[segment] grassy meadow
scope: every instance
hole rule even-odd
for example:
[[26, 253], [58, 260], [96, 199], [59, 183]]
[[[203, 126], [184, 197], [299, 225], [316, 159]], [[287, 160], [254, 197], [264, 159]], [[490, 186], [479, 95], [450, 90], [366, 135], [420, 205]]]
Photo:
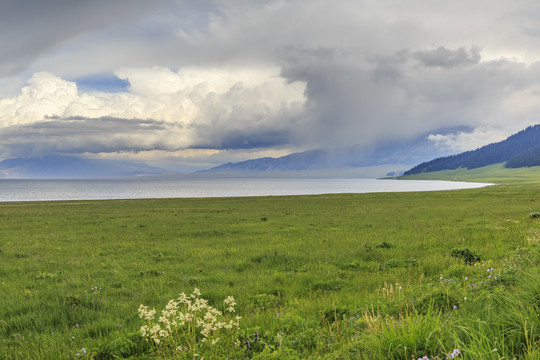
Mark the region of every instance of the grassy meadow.
[[[0, 359], [151, 359], [158, 358], [201, 359], [447, 359], [540, 359], [540, 285], [539, 262], [540, 220], [530, 213], [540, 210], [539, 184], [531, 180], [460, 191], [240, 198], [132, 200], [20, 203], [0, 203]], [[158, 311], [150, 325], [157, 323], [160, 311], [183, 291], [189, 297], [197, 290], [229, 320], [240, 315], [238, 328], [217, 330], [207, 339], [179, 326], [158, 344], [141, 336], [140, 327], [150, 322], [138, 316], [141, 303]], [[234, 314], [224, 310], [223, 300], [232, 295], [236, 303]]]
[[540, 184], [540, 166], [525, 168], [505, 168], [503, 163], [502, 163], [469, 170], [465, 168], [458, 168], [458, 169], [424, 173], [406, 176], [402, 176], [401, 179], [420, 180], [438, 180], [461, 181], [475, 181], [511, 185], [523, 185]]

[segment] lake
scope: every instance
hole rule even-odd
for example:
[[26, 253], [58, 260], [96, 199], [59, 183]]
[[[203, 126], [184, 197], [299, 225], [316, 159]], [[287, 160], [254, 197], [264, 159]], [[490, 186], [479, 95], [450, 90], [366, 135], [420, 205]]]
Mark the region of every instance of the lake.
[[417, 180], [386, 180], [364, 179], [198, 179], [164, 180], [131, 178], [129, 179], [92, 179], [70, 180], [11, 180], [4, 179], [0, 180], [0, 202], [35, 201], [80, 200], [129, 199], [156, 198], [185, 198], [218, 197], [269, 196], [290, 195], [308, 195], [338, 193], [406, 192], [411, 191], [427, 191], [450, 190], [484, 187], [491, 184], [479, 183]]

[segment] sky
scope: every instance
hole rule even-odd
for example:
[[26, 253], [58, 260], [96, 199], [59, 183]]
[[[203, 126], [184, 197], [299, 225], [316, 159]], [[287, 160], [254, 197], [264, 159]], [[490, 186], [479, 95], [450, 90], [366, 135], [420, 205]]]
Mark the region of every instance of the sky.
[[275, 157], [309, 149], [351, 146], [373, 148], [381, 144], [425, 137], [442, 151], [462, 152], [495, 142], [538, 122], [540, 95], [540, 3], [530, 0], [452, 0], [379, 0], [82, 0], [1, 0], [0, 13], [0, 160], [49, 154], [60, 154], [112, 159], [133, 159], [180, 171], [190, 171], [265, 156]]

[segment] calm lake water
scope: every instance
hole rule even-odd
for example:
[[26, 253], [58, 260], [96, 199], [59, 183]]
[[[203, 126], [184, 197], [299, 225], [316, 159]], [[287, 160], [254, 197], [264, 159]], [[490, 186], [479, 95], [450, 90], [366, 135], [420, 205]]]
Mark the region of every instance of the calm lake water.
[[116, 179], [90, 180], [0, 180], [0, 202], [32, 201], [75, 200], [128, 199], [147, 198], [187, 198], [295, 195], [304, 195], [338, 193], [402, 192], [413, 191], [427, 191], [448, 190], [483, 187], [490, 184], [459, 182], [437, 181], [393, 180], [353, 179], [241, 179], [183, 180]]

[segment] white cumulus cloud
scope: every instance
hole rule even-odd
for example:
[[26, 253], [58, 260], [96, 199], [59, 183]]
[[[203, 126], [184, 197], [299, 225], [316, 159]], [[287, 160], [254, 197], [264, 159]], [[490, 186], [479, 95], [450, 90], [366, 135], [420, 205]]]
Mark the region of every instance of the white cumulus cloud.
[[117, 71], [117, 76], [130, 82], [128, 92], [106, 93], [79, 93], [76, 83], [64, 80], [52, 74], [43, 72], [34, 74], [18, 96], [0, 100], [0, 137], [4, 154], [47, 152], [55, 151], [70, 152], [92, 152], [138, 151], [164, 150], [174, 151], [191, 147], [202, 147], [223, 149], [240, 147], [253, 148], [287, 144], [287, 134], [294, 125], [294, 118], [302, 111], [304, 103], [304, 86], [301, 82], [289, 83], [279, 76], [275, 69], [246, 69], [186, 68], [175, 71], [164, 68], [154, 67], [150, 68], [124, 68]]
[[462, 131], [451, 134], [432, 134], [428, 136], [428, 140], [432, 141], [438, 147], [442, 150], [450, 150], [455, 153], [458, 153], [470, 150], [474, 150], [490, 143], [495, 143], [503, 140], [508, 136], [506, 132], [498, 129], [490, 128], [477, 128], [470, 132]]

